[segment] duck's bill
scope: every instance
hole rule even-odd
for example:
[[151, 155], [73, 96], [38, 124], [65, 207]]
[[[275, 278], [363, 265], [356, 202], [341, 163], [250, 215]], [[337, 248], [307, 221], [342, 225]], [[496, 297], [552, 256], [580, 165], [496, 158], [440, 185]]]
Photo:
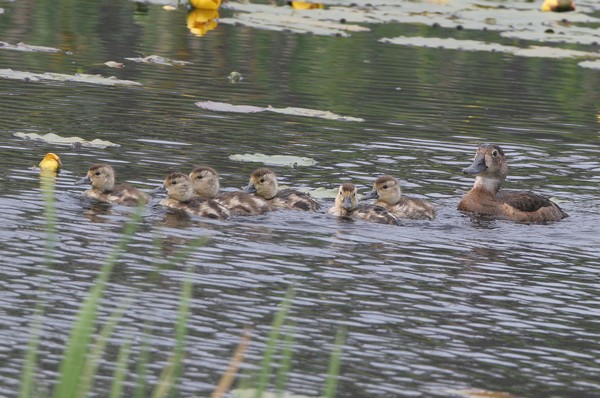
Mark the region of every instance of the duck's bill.
[[377, 191], [373, 190], [363, 195], [360, 200], [378, 199], [379, 197]]
[[167, 191], [164, 185], [163, 185], [156, 187], [152, 192], [155, 194], [159, 194], [166, 193]]
[[353, 207], [352, 201], [351, 201], [350, 197], [345, 197], [342, 202], [342, 208], [346, 210], [351, 210]]
[[78, 180], [74, 183], [75, 185], [90, 184], [91, 184], [91, 181], [89, 177], [87, 176]]
[[246, 186], [243, 190], [246, 193], [253, 194], [257, 192], [254, 184], [250, 183], [250, 184]]
[[463, 173], [472, 175], [481, 173], [487, 169], [487, 167], [485, 163], [485, 157], [482, 155], [478, 154], [475, 158], [472, 164], [468, 167], [462, 170]]

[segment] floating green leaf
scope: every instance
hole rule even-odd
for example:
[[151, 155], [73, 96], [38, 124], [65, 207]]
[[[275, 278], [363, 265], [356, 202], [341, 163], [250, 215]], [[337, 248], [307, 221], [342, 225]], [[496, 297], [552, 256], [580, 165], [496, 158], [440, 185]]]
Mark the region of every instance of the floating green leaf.
[[42, 135], [35, 133], [26, 133], [18, 132], [13, 134], [15, 137], [37, 141], [41, 141], [55, 145], [80, 145], [84, 147], [104, 148], [109, 147], [119, 147], [120, 145], [112, 142], [98, 139], [87, 141], [82, 138], [73, 136], [71, 137], [62, 137], [54, 133], [49, 133]]
[[228, 156], [230, 160], [246, 162], [255, 162], [262, 163], [267, 165], [295, 167], [302, 166], [314, 166], [317, 162], [311, 158], [286, 155], [267, 155], [259, 153], [255, 153], [253, 154], [236, 154]]
[[114, 86], [141, 86], [142, 84], [134, 81], [117, 79], [116, 77], [104, 77], [100, 75], [79, 74], [71, 75], [47, 72], [45, 73], [36, 73], [20, 71], [16, 71], [11, 69], [0, 69], [0, 78], [3, 78], [35, 82], [47, 80], [53, 81], [70, 82], [86, 83], [90, 84]]
[[191, 62], [185, 61], [174, 60], [163, 57], [156, 55], [150, 55], [145, 57], [129, 58], [124, 58], [127, 60], [139, 63], [147, 63], [164, 65], [171, 66], [179, 66], [191, 64]]

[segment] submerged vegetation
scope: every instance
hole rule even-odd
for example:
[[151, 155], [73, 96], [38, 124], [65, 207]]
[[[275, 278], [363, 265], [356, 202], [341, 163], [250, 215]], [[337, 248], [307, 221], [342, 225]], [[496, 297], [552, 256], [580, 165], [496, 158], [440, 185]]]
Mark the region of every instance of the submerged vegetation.
[[[45, 309], [43, 302], [39, 303], [34, 313], [29, 341], [21, 376], [19, 398], [42, 397], [69, 398], [84, 398], [91, 392], [102, 360], [106, 356], [109, 339], [114, 334], [117, 324], [124, 319], [126, 311], [133, 303], [132, 297], [125, 297], [105, 323], [100, 325], [98, 316], [109, 279], [120, 258], [134, 237], [142, 221], [143, 207], [138, 207], [123, 228], [120, 238], [106, 257], [98, 275], [79, 308], [66, 340], [52, 393], [45, 392], [49, 387], [36, 384], [36, 375], [40, 341]], [[174, 346], [156, 382], [150, 382], [147, 376], [150, 360], [146, 331], [136, 358], [132, 358], [133, 336], [120, 336], [123, 341], [118, 351], [110, 381], [103, 385], [101, 396], [119, 397], [124, 396], [162, 398], [174, 396], [179, 378], [182, 374], [188, 321], [191, 315], [190, 306], [193, 284], [190, 278], [186, 276], [182, 284], [177, 318], [174, 327]], [[255, 373], [243, 375], [240, 388], [230, 391], [239, 375], [238, 371], [251, 341], [252, 330], [246, 329], [227, 369], [216, 386], [211, 397], [218, 398], [229, 392], [239, 397], [250, 396], [256, 398], [270, 396], [269, 387], [273, 383], [278, 396], [289, 396], [285, 389], [292, 365], [294, 334], [294, 325], [286, 325], [295, 290], [291, 287], [281, 303], [271, 326], [260, 365]], [[57, 223], [54, 191], [56, 174], [43, 172], [41, 176], [41, 189], [44, 200], [44, 216], [46, 239], [45, 251], [46, 269], [52, 266], [55, 260], [53, 254], [57, 241]], [[323, 396], [329, 398], [334, 397], [340, 368], [342, 348], [345, 340], [345, 329], [340, 329], [337, 334], [325, 381]], [[198, 238], [170, 258], [169, 265], [182, 265], [193, 252], [206, 243], [206, 238]], [[280, 362], [276, 363], [276, 352], [281, 345]], [[126, 383], [133, 388], [133, 392], [124, 393]], [[135, 372], [128, 372], [131, 363], [136, 363]], [[278, 369], [273, 381], [272, 371]]]

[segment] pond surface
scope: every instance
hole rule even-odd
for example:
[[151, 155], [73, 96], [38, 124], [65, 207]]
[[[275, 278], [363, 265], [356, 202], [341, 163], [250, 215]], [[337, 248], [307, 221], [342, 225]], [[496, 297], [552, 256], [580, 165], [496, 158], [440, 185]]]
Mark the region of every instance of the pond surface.
[[[192, 218], [161, 209], [157, 196], [145, 210], [142, 225], [113, 273], [99, 316], [104, 321], [128, 297], [134, 300], [116, 331], [103, 371], [110, 374], [118, 347], [133, 336], [132, 369], [144, 335], [149, 335], [153, 358], [151, 376], [157, 379], [174, 345], [173, 332], [183, 279], [192, 278], [194, 289], [184, 372], [178, 394], [183, 397], [208, 396], [223, 373], [246, 325], [255, 327], [246, 363], [257, 367], [272, 318], [290, 285], [296, 292], [289, 319], [296, 324], [296, 347], [288, 390], [310, 396], [321, 394], [336, 329], [347, 327], [338, 395], [343, 397], [450, 396], [449, 390], [474, 389], [501, 391], [523, 397], [600, 397], [600, 198], [597, 191], [600, 181], [600, 73], [579, 67], [577, 60], [515, 57], [509, 54], [397, 46], [377, 41], [383, 37], [418, 35], [500, 41], [498, 34], [393, 23], [366, 26], [371, 30], [343, 37], [295, 34], [221, 23], [202, 38], [187, 31], [185, 9], [168, 12], [158, 6], [122, 1], [105, 2], [77, 1], [57, 2], [21, 0], [0, 3], [0, 41], [54, 47], [68, 52], [49, 53], [0, 50], [0, 69], [71, 74], [82, 72], [137, 81], [140, 87], [109, 87], [75, 82], [0, 80], [0, 259], [0, 396], [16, 396], [36, 303], [46, 303], [38, 378], [44, 389], [51, 388], [74, 315], [133, 211], [123, 206], [101, 206], [81, 198], [85, 187], [73, 185], [94, 162], [108, 162], [116, 168], [119, 178], [150, 193], [172, 169], [188, 172], [195, 164], [209, 164], [221, 172], [221, 186], [231, 190], [245, 185], [251, 172], [263, 164], [230, 160], [230, 155], [254, 153], [314, 158], [314, 167], [273, 167], [283, 185], [312, 189], [330, 189], [351, 180], [365, 193], [380, 174], [400, 177], [406, 195], [425, 198], [436, 204], [439, 216], [433, 221], [404, 221], [399, 227], [337, 220], [324, 214], [284, 211], [221, 222]], [[504, 148], [511, 168], [505, 188], [532, 190], [558, 200], [570, 217], [550, 225], [527, 225], [471, 218], [455, 208], [474, 180], [461, 174], [481, 142], [496, 142]], [[56, 182], [58, 237], [52, 268], [45, 268], [45, 227], [39, 173], [31, 168], [48, 152], [57, 152], [65, 165]], [[309, 108], [361, 119], [365, 122], [330, 120], [265, 112], [248, 114], [217, 112], [194, 106], [201, 100], [241, 105]], [[52, 145], [14, 137], [19, 132], [108, 140], [121, 146], [101, 148]], [[202, 235], [209, 239], [185, 264], [164, 265], [183, 247]], [[191, 62], [182, 66], [133, 63], [123, 59], [143, 54]], [[125, 69], [107, 68], [106, 61], [125, 62]], [[226, 79], [235, 70], [244, 78], [235, 84]], [[96, 396], [108, 395], [99, 382]], [[322, 199], [324, 210], [333, 200]]]

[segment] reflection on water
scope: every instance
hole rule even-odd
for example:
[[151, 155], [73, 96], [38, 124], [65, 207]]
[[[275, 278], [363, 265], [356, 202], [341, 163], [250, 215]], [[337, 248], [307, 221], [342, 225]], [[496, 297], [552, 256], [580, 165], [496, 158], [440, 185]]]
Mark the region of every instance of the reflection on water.
[[[508, 392], [523, 397], [597, 396], [600, 386], [597, 283], [600, 270], [598, 128], [598, 75], [569, 61], [525, 59], [433, 49], [398, 48], [377, 43], [378, 38], [430, 28], [388, 24], [348, 38], [306, 36], [219, 25], [201, 39], [186, 30], [186, 11], [165, 12], [153, 4], [135, 14], [133, 4], [115, 3], [110, 10], [93, 1], [73, 8], [68, 32], [60, 26], [41, 28], [56, 9], [36, 6], [37, 14], [28, 13], [29, 0], [7, 4], [0, 40], [68, 48], [71, 54], [0, 54], [0, 68], [45, 72], [72, 73], [75, 68], [142, 82], [144, 87], [98, 87], [73, 83], [0, 81], [0, 118], [3, 122], [3, 140], [0, 144], [0, 259], [0, 396], [16, 395], [35, 303], [43, 299], [48, 310], [42, 333], [39, 381], [50, 389], [73, 316], [133, 210], [88, 201], [74, 182], [96, 161], [118, 166], [119, 178], [149, 193], [173, 170], [190, 171], [195, 164], [215, 166], [227, 190], [241, 188], [258, 164], [230, 160], [232, 154], [288, 155], [316, 159], [313, 167], [275, 167], [283, 186], [330, 189], [351, 180], [362, 193], [370, 190], [376, 177], [387, 173], [398, 177], [406, 194], [433, 202], [439, 211], [434, 221], [406, 220], [399, 226], [341, 221], [322, 212], [284, 211], [226, 221], [206, 220], [161, 208], [156, 193], [146, 208], [139, 231], [115, 270], [99, 315], [104, 321], [126, 297], [135, 297], [110, 345], [113, 355], [128, 335], [140, 342], [147, 327], [154, 360], [150, 372], [156, 378], [168, 360], [182, 281], [189, 276], [194, 284], [185, 371], [179, 388], [181, 396], [208, 395], [224, 371], [246, 325], [255, 326], [246, 362], [257, 365], [273, 314], [290, 284], [297, 288], [289, 320], [296, 323], [297, 337], [289, 390], [316, 397], [321, 393], [334, 334], [340, 324], [348, 327], [338, 396], [448, 396], [448, 389], [482, 389]], [[506, 151], [510, 169], [506, 189], [528, 189], [558, 200], [570, 217], [550, 225], [523, 225], [461, 214], [455, 210], [461, 196], [474, 182], [459, 171], [468, 165], [477, 142], [497, 142]], [[194, 106], [199, 101], [317, 109], [364, 118], [364, 123], [344, 122], [263, 112], [255, 114], [218, 113]], [[122, 145], [114, 148], [73, 148], [23, 140], [11, 134], [22, 131], [107, 140]], [[53, 266], [44, 269], [47, 224], [43, 215], [45, 180], [54, 191], [57, 230]], [[108, 70], [101, 65], [108, 59], [118, 61], [140, 52], [193, 62], [182, 67], [127, 63], [125, 68]], [[64, 165], [59, 175], [46, 179], [30, 168], [48, 152], [58, 153]], [[182, 247], [203, 236], [208, 240], [185, 264], [169, 263]], [[226, 79], [233, 70], [245, 77], [236, 85]], [[322, 209], [332, 206], [332, 199], [321, 199]], [[440, 30], [449, 37], [468, 33]], [[139, 343], [133, 347], [132, 359], [139, 354]], [[101, 371], [112, 371], [110, 360]]]

